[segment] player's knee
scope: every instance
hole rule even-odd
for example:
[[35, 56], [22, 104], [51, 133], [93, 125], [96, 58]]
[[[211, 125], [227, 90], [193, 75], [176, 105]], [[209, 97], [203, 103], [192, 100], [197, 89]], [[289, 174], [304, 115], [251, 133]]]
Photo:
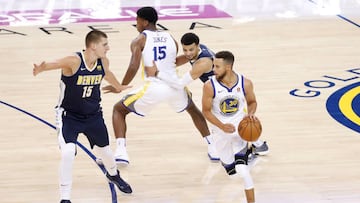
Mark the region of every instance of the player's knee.
[[249, 154], [249, 150], [244, 154], [239, 153], [235, 154], [235, 164], [238, 165], [242, 165], [240, 164], [247, 165], [248, 163], [248, 159], [250, 152]]
[[61, 148], [61, 154], [63, 158], [70, 159], [75, 157], [76, 152], [76, 148], [74, 143], [69, 143], [61, 145], [60, 150]]
[[113, 106], [113, 114], [116, 115], [120, 115], [118, 116], [122, 115], [124, 116], [126, 115], [130, 112], [124, 105], [122, 101], [124, 100], [122, 100], [118, 102]]
[[236, 162], [234, 162], [230, 164], [226, 164], [222, 163], [222, 164], [226, 171], [228, 175], [232, 175], [236, 174], [235, 163]]
[[236, 171], [239, 176], [244, 180], [244, 183], [245, 189], [253, 188], [254, 186], [253, 182], [252, 177], [248, 168], [247, 165], [236, 165]]

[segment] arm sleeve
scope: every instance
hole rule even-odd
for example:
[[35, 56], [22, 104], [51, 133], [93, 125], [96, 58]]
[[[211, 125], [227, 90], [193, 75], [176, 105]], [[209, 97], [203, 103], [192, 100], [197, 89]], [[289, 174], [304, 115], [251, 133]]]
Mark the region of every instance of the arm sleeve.
[[182, 78], [176, 77], [169, 77], [165, 74], [161, 74], [163, 73], [160, 71], [157, 76], [160, 79], [164, 81], [170, 85], [172, 87], [176, 89], [182, 89], [187, 85], [193, 81], [194, 81], [191, 76], [190, 73], [190, 72], [185, 73]]

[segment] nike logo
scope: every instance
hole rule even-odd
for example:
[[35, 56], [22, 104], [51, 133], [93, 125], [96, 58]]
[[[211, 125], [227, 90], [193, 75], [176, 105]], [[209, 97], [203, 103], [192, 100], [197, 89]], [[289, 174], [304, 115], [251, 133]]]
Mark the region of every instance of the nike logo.
[[221, 93], [225, 91], [224, 90], [221, 90], [217, 91], [217, 93]]
[[81, 72], [82, 71], [86, 70], [86, 68], [80, 68]]

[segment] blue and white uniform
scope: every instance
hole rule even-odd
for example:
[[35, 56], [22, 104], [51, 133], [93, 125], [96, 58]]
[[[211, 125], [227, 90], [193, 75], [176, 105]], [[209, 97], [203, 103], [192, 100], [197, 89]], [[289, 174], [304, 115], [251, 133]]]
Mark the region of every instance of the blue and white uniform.
[[[200, 47], [200, 51], [198, 57], [195, 59], [190, 61], [191, 66], [192, 65], [198, 60], [202, 58], [211, 58], [209, 59], [213, 60], [215, 54], [214, 53], [214, 52], [209, 49], [209, 48], [202, 44], [200, 44], [199, 47]], [[199, 78], [204, 84], [209, 78], [210, 77], [214, 75], [214, 74], [213, 70], [210, 71], [205, 73], [203, 73]]]
[[[245, 96], [244, 83], [244, 79], [242, 75], [236, 74], [238, 79], [234, 86], [230, 88], [227, 87], [217, 80], [215, 76], [211, 76], [210, 80], [213, 88], [214, 94], [212, 108], [212, 113], [223, 123], [230, 123], [237, 127], [240, 122], [247, 113], [247, 104]], [[222, 130], [216, 126], [212, 125], [213, 134], [217, 150], [219, 154], [221, 161], [226, 164], [231, 164], [235, 161], [234, 155], [246, 146], [247, 142], [241, 139], [236, 129], [234, 133], [226, 133]]]
[[97, 60], [93, 67], [87, 67], [84, 58], [84, 54], [80, 52], [75, 53], [80, 57], [81, 61], [79, 68], [73, 76], [67, 76], [61, 75], [60, 90], [60, 95], [58, 105], [56, 108], [57, 116], [57, 125], [60, 145], [66, 143], [76, 143], [79, 133], [84, 133], [87, 137], [92, 148], [95, 145], [103, 147], [109, 144], [108, 132], [104, 122], [101, 106], [100, 104], [101, 100], [101, 94], [100, 85], [105, 73], [101, 59]]
[[[191, 99], [185, 88], [177, 89], [173, 88], [167, 82], [154, 77], [147, 77], [143, 70], [144, 85], [128, 94], [122, 99], [122, 103], [131, 111], [139, 115], [144, 116], [150, 112], [155, 106], [161, 102], [167, 102], [176, 112], [180, 112], [186, 109]], [[179, 76], [177, 75], [175, 62], [177, 54], [177, 49], [175, 41], [169, 33], [161, 31], [155, 31], [145, 30], [141, 33], [146, 36], [146, 40], [144, 48], [142, 52], [143, 66], [152, 66], [154, 60], [159, 71], [165, 76], [170, 79], [173, 78], [178, 80]]]

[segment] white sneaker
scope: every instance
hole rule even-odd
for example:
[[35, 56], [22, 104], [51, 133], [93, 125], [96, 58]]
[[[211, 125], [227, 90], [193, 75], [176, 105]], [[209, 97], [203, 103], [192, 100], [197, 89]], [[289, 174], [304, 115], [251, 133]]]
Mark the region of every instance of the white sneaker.
[[115, 159], [115, 162], [118, 164], [123, 164], [128, 165], [129, 163], [129, 158], [128, 154], [126, 150], [126, 148], [117, 147], [117, 148], [114, 155]]
[[208, 144], [208, 156], [211, 161], [219, 161], [220, 159], [216, 149], [214, 145], [215, 144]]

